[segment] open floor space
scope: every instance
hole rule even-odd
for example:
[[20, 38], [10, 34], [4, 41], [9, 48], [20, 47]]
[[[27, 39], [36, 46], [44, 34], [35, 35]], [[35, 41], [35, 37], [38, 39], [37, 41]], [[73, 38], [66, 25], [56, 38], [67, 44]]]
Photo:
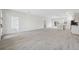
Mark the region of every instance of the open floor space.
[[79, 9], [0, 9], [0, 50], [79, 50]]
[[11, 36], [9, 35], [6, 36], [6, 38], [5, 40], [0, 41], [0, 49], [5, 49], [12, 50], [10, 49], [14, 50], [12, 49], [25, 50], [64, 50], [62, 49], [67, 50], [74, 49], [78, 50], [79, 48], [79, 35], [75, 35], [68, 31], [57, 30], [47, 29], [41, 29], [37, 30], [26, 32], [19, 33], [17, 36], [9, 37], [7, 37], [7, 36]]

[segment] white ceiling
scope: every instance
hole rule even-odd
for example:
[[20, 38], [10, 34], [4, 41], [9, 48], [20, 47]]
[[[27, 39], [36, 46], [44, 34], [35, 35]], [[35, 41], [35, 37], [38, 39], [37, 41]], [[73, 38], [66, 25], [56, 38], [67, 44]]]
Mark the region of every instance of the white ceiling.
[[32, 14], [42, 16], [63, 16], [67, 13], [79, 13], [79, 9], [12, 9], [20, 12], [22, 12]]

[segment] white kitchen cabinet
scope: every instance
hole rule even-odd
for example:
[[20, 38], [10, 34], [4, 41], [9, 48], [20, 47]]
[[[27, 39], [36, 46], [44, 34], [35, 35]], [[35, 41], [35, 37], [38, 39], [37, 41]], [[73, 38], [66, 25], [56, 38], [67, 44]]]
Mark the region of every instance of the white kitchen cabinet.
[[74, 34], [79, 34], [79, 26], [72, 25], [71, 28], [71, 32]]

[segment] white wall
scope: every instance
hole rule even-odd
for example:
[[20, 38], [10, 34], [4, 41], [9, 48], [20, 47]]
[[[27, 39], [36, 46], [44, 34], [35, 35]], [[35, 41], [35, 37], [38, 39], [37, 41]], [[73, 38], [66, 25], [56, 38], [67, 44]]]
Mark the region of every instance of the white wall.
[[[32, 30], [39, 29], [43, 28], [43, 24], [44, 26], [43, 21], [44, 18], [39, 16], [32, 15], [19, 12], [18, 12], [11, 10], [4, 10], [3, 17], [4, 26], [3, 24], [4, 28], [3, 26], [3, 32], [4, 34], [11, 33], [20, 32], [24, 31], [28, 31]], [[17, 32], [17, 29], [12, 29], [11, 26], [11, 19], [16, 19], [17, 17], [19, 21], [19, 28]], [[15, 18], [13, 18], [13, 17], [14, 17]]]
[[[30, 30], [41, 29], [41, 28], [44, 28], [44, 20], [46, 20], [46, 26], [47, 28], [57, 28], [54, 26], [54, 21], [59, 21], [60, 23], [62, 23], [64, 22], [67, 21], [67, 25], [66, 26], [67, 29], [70, 29], [70, 21], [72, 20], [72, 14], [66, 13], [64, 15], [58, 16], [59, 18], [52, 18], [52, 17], [41, 17], [41, 16], [32, 15], [28, 13], [22, 13], [22, 12], [18, 12], [18, 11], [17, 12], [12, 10], [4, 10], [4, 12], [3, 12], [3, 32], [4, 34], [7, 34], [7, 33], [15, 33], [15, 32], [30, 31]], [[19, 23], [18, 22], [19, 26], [17, 30], [16, 27], [15, 27], [15, 29], [12, 29], [12, 26], [11, 26], [11, 19], [18, 19], [19, 21], [18, 21]], [[65, 16], [64, 18], [63, 16]], [[16, 25], [15, 26], [16, 26]]]
[[20, 24], [20, 29], [18, 30], [22, 31], [26, 31], [27, 29], [27, 31], [32, 30], [43, 28], [43, 18], [41, 17], [30, 15], [26, 15], [28, 16], [24, 15], [21, 19], [20, 17], [20, 21], [19, 24], [20, 22], [19, 26]]
[[2, 20], [2, 10], [0, 10], [0, 39], [1, 41], [2, 31], [2, 26], [1, 28]]

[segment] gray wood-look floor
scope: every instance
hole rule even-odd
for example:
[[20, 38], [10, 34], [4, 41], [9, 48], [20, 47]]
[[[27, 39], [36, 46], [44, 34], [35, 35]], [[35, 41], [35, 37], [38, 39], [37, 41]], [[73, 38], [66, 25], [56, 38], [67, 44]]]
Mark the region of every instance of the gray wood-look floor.
[[60, 30], [46, 29], [41, 29], [39, 30], [31, 31], [27, 32], [23, 32], [18, 35], [16, 35], [13, 37], [9, 37], [4, 39], [0, 41], [0, 49], [3, 50], [78, 50], [79, 48], [79, 35], [75, 35], [70, 32], [71, 31], [65, 31], [67, 30], [64, 31]]

